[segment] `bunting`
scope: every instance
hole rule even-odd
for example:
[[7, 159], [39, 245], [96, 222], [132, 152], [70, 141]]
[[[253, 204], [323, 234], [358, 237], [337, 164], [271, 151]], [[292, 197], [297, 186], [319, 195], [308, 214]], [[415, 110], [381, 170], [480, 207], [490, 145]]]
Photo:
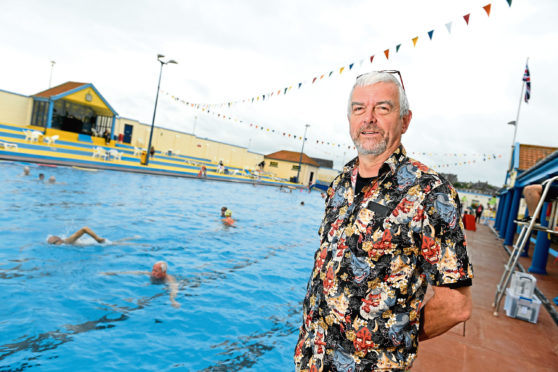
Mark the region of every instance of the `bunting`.
[[[224, 107], [225, 103], [229, 108], [233, 105], [244, 103], [264, 102], [269, 100], [273, 97], [278, 97], [282, 95], [286, 95], [291, 89], [293, 85], [291, 85], [284, 88], [276, 90], [272, 89], [270, 93], [263, 94], [249, 98], [223, 103], [198, 103], [193, 105], [199, 105], [208, 108], [214, 108]], [[352, 70], [354, 66], [354, 61], [344, 66], [329, 71], [329, 73], [323, 74], [316, 74], [310, 80], [301, 81], [296, 84], [296, 88], [300, 89], [306, 86], [312, 86], [317, 85], [322, 80], [327, 80], [324, 78], [331, 78], [337, 70], [340, 76], [348, 67], [348, 70]], [[489, 18], [492, 8], [492, 2], [481, 7]], [[468, 13], [463, 16], [463, 19], [468, 27], [470, 19], [472, 13]], [[452, 21], [444, 24], [449, 34], [452, 34]], [[410, 39], [414, 47], [416, 47], [419, 37], [418, 35]], [[432, 42], [435, 29], [432, 29], [426, 33]], [[395, 47], [395, 52], [398, 53], [404, 44], [402, 43], [398, 43]], [[390, 49], [385, 49], [383, 52], [388, 61], [390, 57]], [[369, 58], [370, 64], [372, 64], [374, 60], [375, 54], [371, 54]], [[506, 0], [506, 1], [510, 8], [512, 4], [512, 0]], [[364, 59], [361, 59], [359, 66], [362, 66]]]

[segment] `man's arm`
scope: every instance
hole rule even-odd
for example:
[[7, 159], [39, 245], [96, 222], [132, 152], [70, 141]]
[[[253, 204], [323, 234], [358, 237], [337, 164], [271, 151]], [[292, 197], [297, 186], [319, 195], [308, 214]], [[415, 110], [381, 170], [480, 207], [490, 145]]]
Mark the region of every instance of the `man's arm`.
[[175, 279], [172, 275], [167, 274], [166, 281], [169, 286], [170, 291], [170, 295], [169, 295], [171, 303], [173, 307], [178, 308], [180, 307], [180, 304], [175, 300], [178, 290], [178, 286]]
[[86, 233], [95, 239], [97, 242], [102, 243], [106, 240], [105, 239], [98, 236], [88, 227], [83, 227], [69, 237], [65, 239], [65, 243], [68, 244], [72, 244], [76, 242], [82, 235]]
[[433, 286], [434, 295], [425, 305], [422, 310], [421, 323], [419, 335], [419, 341], [430, 339], [443, 334], [454, 326], [469, 319], [472, 311], [472, 305], [471, 290], [469, 286], [453, 289], [447, 287]]
[[151, 275], [151, 272], [147, 271], [123, 271], [121, 272], [101, 272], [102, 275], [112, 275], [110, 276], [119, 275]]

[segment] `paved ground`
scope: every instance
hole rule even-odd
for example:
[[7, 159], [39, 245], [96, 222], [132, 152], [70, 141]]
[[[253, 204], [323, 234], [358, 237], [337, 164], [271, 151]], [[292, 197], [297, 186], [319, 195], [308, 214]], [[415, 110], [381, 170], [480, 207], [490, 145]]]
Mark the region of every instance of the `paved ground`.
[[[474, 372], [481, 371], [558, 371], [558, 327], [545, 308], [541, 306], [538, 323], [534, 324], [506, 316], [502, 304], [499, 317], [494, 317], [492, 304], [497, 286], [509, 256], [501, 242], [489, 227], [480, 225], [475, 232], [467, 231], [470, 255], [473, 262], [475, 277], [472, 290], [474, 307], [472, 318], [465, 324], [465, 336], [463, 323], [439, 337], [419, 344], [418, 357], [413, 366], [412, 372], [431, 371]], [[554, 263], [554, 258], [550, 256], [547, 267], [550, 275], [544, 276], [536, 275], [539, 288], [550, 301], [558, 295], [558, 262]], [[530, 266], [530, 259], [522, 257], [521, 262], [526, 269]]]

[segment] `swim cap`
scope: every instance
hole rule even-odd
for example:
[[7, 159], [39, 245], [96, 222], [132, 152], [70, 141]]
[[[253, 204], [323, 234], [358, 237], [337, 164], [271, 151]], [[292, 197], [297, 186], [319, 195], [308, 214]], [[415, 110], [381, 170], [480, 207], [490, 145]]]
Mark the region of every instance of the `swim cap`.
[[227, 210], [224, 215], [226, 216], [224, 217], [230, 217], [232, 216], [232, 212], [231, 211], [227, 209]]

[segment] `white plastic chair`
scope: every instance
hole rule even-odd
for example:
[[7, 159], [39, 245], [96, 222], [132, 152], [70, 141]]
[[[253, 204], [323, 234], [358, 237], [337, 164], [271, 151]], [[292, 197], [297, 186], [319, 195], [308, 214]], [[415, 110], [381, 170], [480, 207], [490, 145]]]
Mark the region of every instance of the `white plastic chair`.
[[14, 143], [4, 142], [5, 141], [0, 141], [0, 147], [4, 148], [5, 149], [11, 149], [16, 150], [18, 149], [18, 145]]
[[93, 158], [102, 158], [106, 160], [107, 156], [107, 154], [104, 148], [100, 147], [96, 146], [98, 147], [95, 147], [92, 155]]
[[55, 143], [55, 141], [59, 139], [59, 135], [54, 135], [50, 137], [44, 137], [44, 142], [45, 142], [49, 145], [51, 145]]
[[109, 156], [111, 157], [115, 160], [121, 160], [122, 154], [122, 153], [116, 150], [112, 149], [108, 151]]
[[134, 151], [133, 156], [139, 156], [141, 153], [141, 149], [137, 147], [134, 146]]

